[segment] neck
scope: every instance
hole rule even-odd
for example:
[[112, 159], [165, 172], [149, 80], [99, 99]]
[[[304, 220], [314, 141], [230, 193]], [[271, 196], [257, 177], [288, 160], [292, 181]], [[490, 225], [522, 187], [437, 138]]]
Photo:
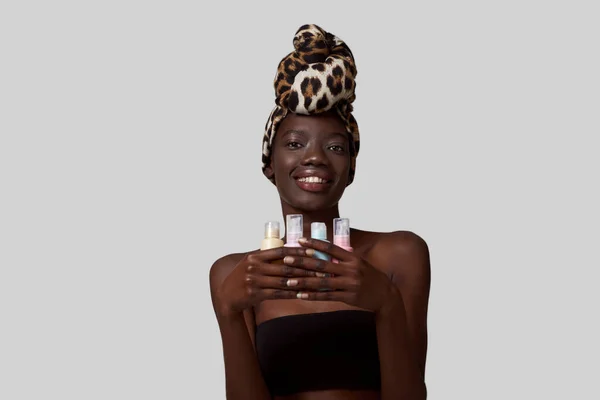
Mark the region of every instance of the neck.
[[[297, 209], [282, 201], [282, 211], [284, 224], [286, 224], [286, 216], [290, 214], [303, 214], [303, 229], [304, 237], [310, 238], [311, 232], [311, 223], [316, 222], [322, 222], [326, 224], [327, 228], [327, 239], [332, 242], [333, 238], [333, 219], [339, 217], [339, 213], [338, 204], [326, 209], [312, 211], [308, 211]], [[286, 228], [286, 236], [282, 239], [287, 240], [287, 225]]]

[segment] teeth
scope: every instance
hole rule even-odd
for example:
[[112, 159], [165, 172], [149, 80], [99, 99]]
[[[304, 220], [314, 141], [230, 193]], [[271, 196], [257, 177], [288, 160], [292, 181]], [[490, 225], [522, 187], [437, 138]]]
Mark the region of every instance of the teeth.
[[303, 177], [298, 179], [298, 181], [302, 182], [311, 183], [325, 183], [326, 181], [318, 177], [317, 177], [311, 176], [313, 177]]

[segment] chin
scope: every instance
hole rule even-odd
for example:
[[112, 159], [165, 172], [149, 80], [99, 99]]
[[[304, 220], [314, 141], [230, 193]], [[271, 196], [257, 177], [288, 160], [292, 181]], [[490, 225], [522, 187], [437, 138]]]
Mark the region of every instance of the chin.
[[295, 188], [297, 190], [287, 190], [283, 188], [279, 188], [279, 194], [282, 200], [295, 209], [307, 212], [311, 212], [323, 210], [333, 207], [337, 205], [344, 191], [340, 192], [332, 188], [332, 190], [325, 193], [314, 193], [308, 192]]
[[289, 203], [293, 208], [306, 213], [316, 212], [329, 209], [335, 206], [337, 202], [332, 203], [308, 202], [301, 202], [295, 201], [297, 202], [291, 202]]

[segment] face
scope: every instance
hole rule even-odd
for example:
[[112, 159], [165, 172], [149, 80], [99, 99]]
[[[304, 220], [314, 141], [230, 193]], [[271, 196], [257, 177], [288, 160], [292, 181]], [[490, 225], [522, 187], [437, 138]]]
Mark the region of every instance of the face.
[[325, 209], [337, 205], [348, 183], [350, 167], [350, 144], [344, 124], [334, 112], [328, 112], [323, 114], [306, 116], [291, 113], [281, 122], [273, 141], [271, 163], [265, 170], [266, 177], [274, 177], [275, 182], [282, 200], [294, 208], [307, 211], [313, 211]]

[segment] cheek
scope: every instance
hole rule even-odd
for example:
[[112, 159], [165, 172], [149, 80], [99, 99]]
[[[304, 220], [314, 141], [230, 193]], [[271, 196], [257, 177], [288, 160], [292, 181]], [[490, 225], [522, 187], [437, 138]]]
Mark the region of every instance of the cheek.
[[274, 153], [272, 157], [272, 166], [273, 172], [275, 176], [287, 175], [291, 169], [294, 164], [294, 160], [290, 157], [282, 157], [281, 154]]
[[338, 158], [335, 163], [335, 167], [339, 174], [341, 175], [345, 175], [349, 174], [350, 169], [351, 165], [351, 158], [348, 154], [344, 157], [338, 157]]

